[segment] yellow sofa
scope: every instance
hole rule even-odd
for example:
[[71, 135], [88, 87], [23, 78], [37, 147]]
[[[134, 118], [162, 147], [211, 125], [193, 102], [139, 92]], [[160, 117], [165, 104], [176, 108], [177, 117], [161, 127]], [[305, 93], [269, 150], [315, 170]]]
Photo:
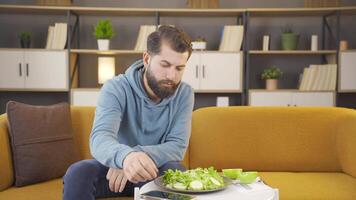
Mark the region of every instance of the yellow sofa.
[[[242, 168], [246, 170], [258, 170], [262, 178], [267, 184], [279, 189], [281, 199], [356, 199], [356, 111], [350, 109], [336, 108], [306, 108], [284, 107], [237, 107], [215, 108], [198, 109], [193, 113], [192, 134], [189, 148], [184, 161], [185, 167], [192, 168], [213, 166], [218, 169], [227, 168]], [[6, 115], [0, 115], [0, 199], [61, 199], [62, 187], [62, 180], [58, 179], [19, 188], [13, 187], [14, 179], [7, 125]], [[95, 109], [91, 107], [72, 107], [71, 112], [75, 141], [83, 159], [90, 158], [88, 141]]]

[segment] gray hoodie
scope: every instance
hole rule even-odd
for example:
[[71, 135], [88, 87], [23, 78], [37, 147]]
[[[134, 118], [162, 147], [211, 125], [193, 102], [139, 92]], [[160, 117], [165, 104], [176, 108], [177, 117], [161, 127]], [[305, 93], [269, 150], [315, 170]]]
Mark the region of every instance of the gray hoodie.
[[124, 159], [126, 155], [133, 151], [142, 151], [147, 153], [155, 163], [159, 167], [169, 161], [181, 161], [188, 146], [191, 128], [191, 120], [194, 101], [194, 95], [193, 90], [188, 84], [181, 82], [174, 94], [158, 103], [153, 102], [146, 93], [143, 86], [142, 79], [144, 69], [142, 60], [138, 60], [127, 69], [125, 74], [117, 76], [105, 83], [101, 90], [98, 102], [96, 109], [94, 122], [90, 138], [90, 148], [92, 156], [101, 163], [106, 166], [116, 168], [122, 168]]

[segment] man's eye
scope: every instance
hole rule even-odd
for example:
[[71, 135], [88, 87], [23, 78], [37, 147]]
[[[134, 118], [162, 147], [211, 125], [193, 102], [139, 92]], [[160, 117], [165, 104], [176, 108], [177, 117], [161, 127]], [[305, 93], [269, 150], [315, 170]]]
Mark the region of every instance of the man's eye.
[[185, 68], [183, 67], [177, 67], [178, 72], [179, 71], [181, 71]]

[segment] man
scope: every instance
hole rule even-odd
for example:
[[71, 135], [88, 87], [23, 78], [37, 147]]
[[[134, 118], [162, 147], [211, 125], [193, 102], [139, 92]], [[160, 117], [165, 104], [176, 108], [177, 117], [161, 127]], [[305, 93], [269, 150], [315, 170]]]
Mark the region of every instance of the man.
[[181, 81], [185, 65], [192, 52], [190, 39], [185, 33], [173, 27], [167, 26], [161, 26], [157, 31], [149, 35], [147, 42], [147, 51], [143, 55], [143, 59], [136, 62], [127, 69], [124, 75], [120, 75], [106, 82], [102, 89], [97, 106], [90, 141], [90, 150], [95, 160], [85, 160], [75, 163], [68, 169], [64, 178], [64, 186], [63, 199], [95, 199], [95, 197], [132, 196], [134, 187], [142, 185], [162, 174], [168, 169], [184, 169], [180, 162], [183, 158], [189, 141], [191, 124], [191, 118], [194, 101], [194, 94], [192, 88]]

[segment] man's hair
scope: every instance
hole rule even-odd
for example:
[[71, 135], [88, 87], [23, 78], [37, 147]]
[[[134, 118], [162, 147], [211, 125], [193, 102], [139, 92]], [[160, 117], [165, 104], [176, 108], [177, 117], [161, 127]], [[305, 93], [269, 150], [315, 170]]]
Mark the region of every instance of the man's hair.
[[168, 43], [173, 50], [180, 53], [188, 52], [189, 53], [188, 58], [189, 58], [192, 52], [191, 40], [187, 33], [177, 28], [170, 26], [166, 25], [162, 25], [154, 32], [149, 35], [147, 41], [147, 50], [150, 55], [156, 55], [160, 53], [161, 51], [162, 42], [164, 41]]

